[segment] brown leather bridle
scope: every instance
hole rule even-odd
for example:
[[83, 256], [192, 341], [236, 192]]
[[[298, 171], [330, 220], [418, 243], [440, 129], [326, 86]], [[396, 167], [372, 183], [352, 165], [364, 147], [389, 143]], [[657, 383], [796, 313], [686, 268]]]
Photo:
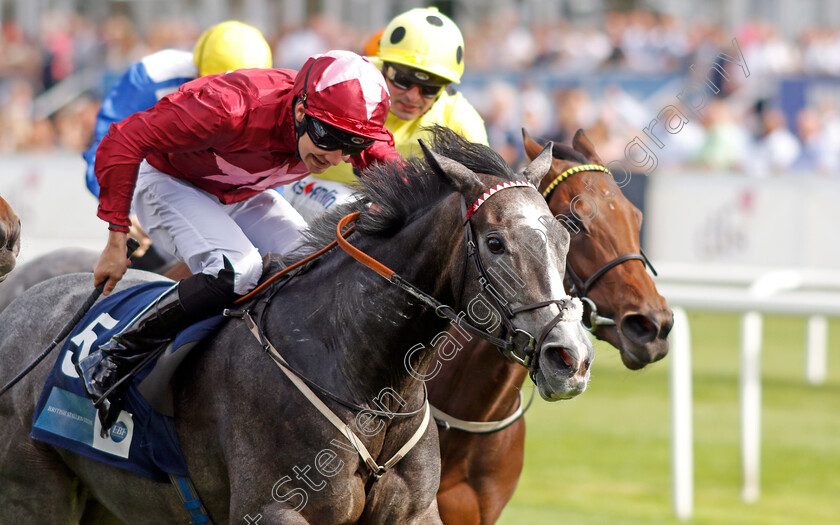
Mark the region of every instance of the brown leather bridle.
[[[591, 287], [605, 274], [611, 269], [627, 261], [636, 260], [642, 261], [645, 266], [650, 269], [654, 276], [659, 275], [641, 248], [638, 253], [629, 253], [621, 255], [604, 264], [585, 280], [581, 279], [568, 261], [566, 265], [567, 273], [572, 283], [569, 290], [570, 294], [578, 298], [590, 308], [589, 316], [584, 316], [583, 324], [590, 332], [594, 332], [599, 326], [616, 326], [616, 321], [612, 318], [600, 315], [595, 301], [587, 296]], [[601, 171], [612, 176], [609, 169], [599, 164], [583, 164], [566, 169], [551, 182], [542, 192], [546, 202], [550, 201], [551, 195], [558, 185], [572, 175], [586, 171]]]

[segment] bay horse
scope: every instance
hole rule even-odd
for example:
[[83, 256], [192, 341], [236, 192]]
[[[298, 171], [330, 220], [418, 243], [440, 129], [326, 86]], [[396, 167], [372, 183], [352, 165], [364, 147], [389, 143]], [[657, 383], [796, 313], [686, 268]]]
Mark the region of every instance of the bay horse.
[[[646, 271], [647, 260], [641, 255], [639, 237], [643, 215], [599, 167], [605, 166], [582, 129], [573, 138], [572, 147], [561, 144], [554, 145], [552, 167], [540, 185], [541, 192], [548, 193], [548, 203], [553, 215], [560, 220], [570, 220], [571, 243], [565, 276], [566, 289], [586, 300], [588, 311], [584, 318], [595, 336], [618, 348], [625, 367], [636, 370], [660, 359], [668, 352], [668, 335], [673, 322], [672, 312]], [[427, 384], [432, 405], [452, 418], [483, 424], [462, 426], [471, 427], [471, 432], [443, 425], [440, 434], [442, 468], [441, 483], [437, 498], [443, 522], [448, 525], [483, 525], [495, 523], [514, 492], [521, 472], [524, 458], [525, 420], [521, 418], [523, 401], [520, 394], [527, 370], [502, 358], [497, 350], [475, 338], [471, 342], [461, 341], [463, 347]], [[579, 195], [590, 196], [597, 204], [597, 213], [590, 218], [587, 210], [580, 208], [590, 220], [581, 222], [571, 211], [572, 201]], [[527, 155], [533, 159], [542, 148], [522, 130]]]
[[[471, 331], [499, 341], [513, 356], [527, 362], [540, 390], [550, 399], [570, 398], [585, 390], [593, 349], [561, 284], [570, 235], [557, 225], [540, 194], [521, 180], [537, 185], [550, 167], [550, 146], [518, 176], [490, 148], [465, 142], [452, 132], [440, 133], [426, 159], [376, 167], [363, 179], [362, 200], [336, 208], [311, 225], [307, 249], [321, 248], [334, 237], [342, 214], [359, 213], [351, 242], [375, 261], [399, 271], [388, 282], [339, 251], [329, 252], [269, 297], [261, 314], [264, 337], [278, 347], [290, 366], [340, 399], [376, 414], [379, 431], [359, 439], [377, 463], [385, 463], [422, 425], [425, 384], [416, 378], [427, 374], [435, 358], [431, 342], [445, 335], [449, 322], [438, 314], [467, 310], [476, 324], [475, 305], [506, 304], [512, 314], [502, 329], [485, 323]], [[173, 382], [177, 434], [195, 485], [214, 521], [234, 523], [258, 515], [271, 524], [390, 523], [441, 523], [436, 503], [440, 464], [436, 427], [430, 424], [414, 447], [391, 469], [374, 473], [353, 449], [329, 448], [339, 434], [270, 364], [243, 322], [230, 321], [194, 350]], [[184, 518], [178, 497], [164, 485], [29, 439], [34, 407], [49, 369], [39, 366], [0, 402], [0, 523], [98, 523], [101, 518], [140, 524], [180, 523]], [[90, 291], [90, 274], [58, 276], [28, 289], [0, 313], [0, 358], [6, 370], [21, 370], [63, 325]], [[507, 268], [516, 287], [488, 288], [485, 269]], [[322, 400], [344, 421], [352, 421], [359, 413], [329, 399]], [[430, 296], [449, 306], [428, 306]], [[328, 466], [320, 459], [327, 449], [332, 455]]]
[[20, 220], [6, 200], [0, 197], [0, 282], [3, 282], [15, 267], [17, 258], [20, 250], [20, 235], [21, 225]]

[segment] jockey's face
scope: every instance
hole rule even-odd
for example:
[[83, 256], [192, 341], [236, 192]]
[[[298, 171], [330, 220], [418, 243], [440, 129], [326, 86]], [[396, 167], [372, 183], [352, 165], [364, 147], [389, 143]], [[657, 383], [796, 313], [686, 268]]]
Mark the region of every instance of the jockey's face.
[[[404, 67], [399, 70], [390, 64], [386, 64], [383, 71], [390, 94], [391, 106], [391, 112], [401, 120], [413, 120], [420, 117], [431, 108], [444, 86], [443, 84], [432, 86], [424, 85], [417, 83], [410, 73], [413, 69]], [[421, 72], [426, 78], [430, 76]]]
[[[317, 147], [307, 133], [303, 132], [298, 140], [298, 152], [300, 156], [310, 173], [317, 174], [323, 173], [328, 167], [336, 165], [343, 160], [346, 162], [349, 160], [349, 155], [343, 157], [341, 149], [333, 150], [325, 150]], [[298, 102], [295, 108], [295, 117], [298, 122], [302, 122], [304, 117], [304, 109], [302, 103]]]

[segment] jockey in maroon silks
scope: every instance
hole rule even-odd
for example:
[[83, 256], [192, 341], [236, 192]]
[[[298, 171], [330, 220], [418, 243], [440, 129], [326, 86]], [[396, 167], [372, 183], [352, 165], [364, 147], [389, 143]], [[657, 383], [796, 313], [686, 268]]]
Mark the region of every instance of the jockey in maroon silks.
[[104, 400], [102, 395], [149, 354], [168, 342], [181, 328], [214, 314], [256, 286], [262, 274], [262, 256], [268, 253], [289, 253], [297, 246], [305, 221], [276, 191], [266, 191], [323, 170], [344, 160], [361, 169], [377, 161], [401, 161], [390, 132], [383, 126], [391, 104], [382, 74], [368, 60], [348, 51], [333, 51], [310, 58], [299, 72], [275, 69], [250, 69], [203, 77], [188, 83], [150, 108], [113, 125], [97, 150], [95, 170], [101, 189], [98, 216], [109, 223], [109, 240], [94, 270], [95, 285], [105, 281], [104, 294], [110, 293], [127, 269], [125, 248], [132, 209], [153, 241], [188, 264], [194, 275], [174, 285], [118, 335], [78, 363], [77, 368], [90, 397], [97, 401], [103, 431], [119, 416], [124, 389], [122, 385]]

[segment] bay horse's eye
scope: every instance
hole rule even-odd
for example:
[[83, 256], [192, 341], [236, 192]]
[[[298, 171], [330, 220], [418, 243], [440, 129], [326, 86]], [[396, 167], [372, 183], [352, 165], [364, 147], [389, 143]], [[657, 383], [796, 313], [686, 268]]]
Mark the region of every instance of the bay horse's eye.
[[488, 247], [492, 253], [496, 254], [500, 254], [504, 252], [504, 244], [498, 237], [492, 236], [494, 237], [488, 237], [486, 241]]

